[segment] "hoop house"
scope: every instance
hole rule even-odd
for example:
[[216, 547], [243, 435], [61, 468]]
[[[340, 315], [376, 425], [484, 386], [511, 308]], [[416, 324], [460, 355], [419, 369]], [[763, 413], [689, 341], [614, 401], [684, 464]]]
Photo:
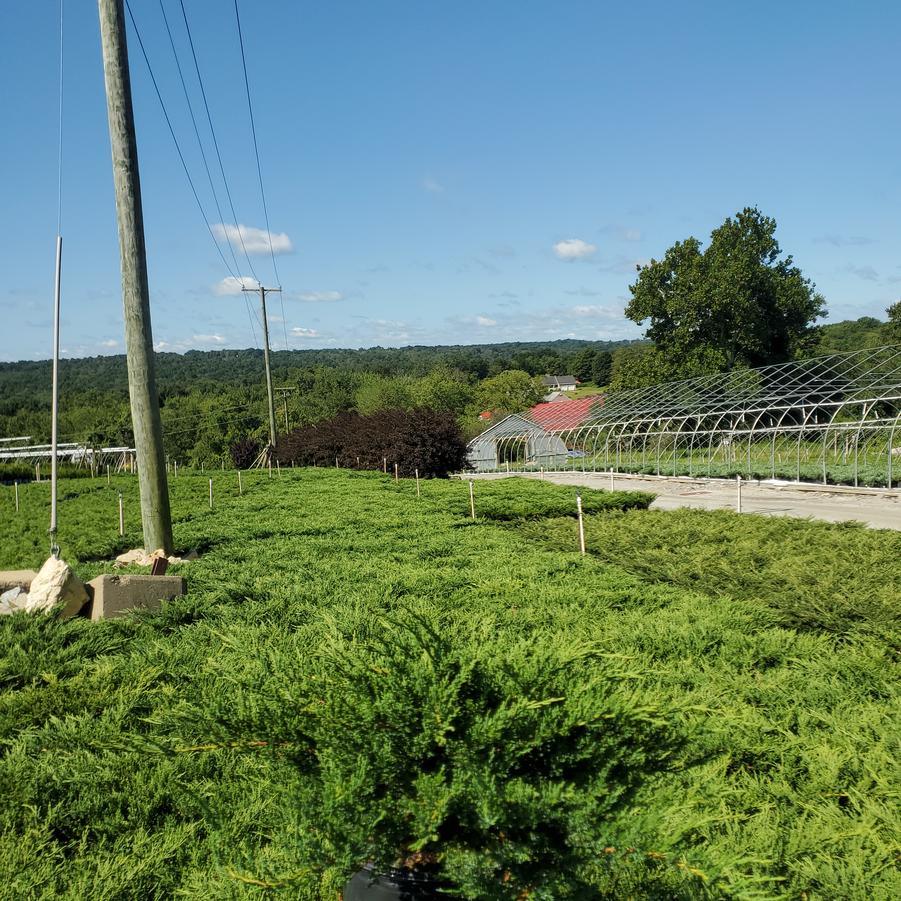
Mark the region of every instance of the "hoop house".
[[769, 478], [889, 488], [901, 483], [901, 344], [718, 374], [601, 396], [543, 404], [501, 420], [470, 442], [470, 463], [479, 471], [507, 471], [544, 469], [625, 472], [677, 476]]

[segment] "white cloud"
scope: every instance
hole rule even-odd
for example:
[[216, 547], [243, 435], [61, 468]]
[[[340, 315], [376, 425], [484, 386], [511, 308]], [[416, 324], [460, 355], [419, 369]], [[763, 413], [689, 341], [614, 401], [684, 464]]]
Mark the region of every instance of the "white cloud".
[[430, 193], [443, 193], [445, 189], [437, 180], [427, 175], [422, 181], [422, 186], [424, 190]]
[[119, 346], [119, 342], [114, 339], [108, 339], [101, 342], [100, 346], [108, 348], [114, 348]]
[[234, 295], [241, 294], [243, 288], [255, 289], [259, 286], [256, 280], [248, 276], [242, 276], [237, 278], [230, 276], [224, 278], [213, 286], [213, 292], [218, 295]]
[[310, 291], [287, 295], [305, 302], [314, 303], [327, 303], [336, 302], [344, 299], [345, 295], [338, 291], [333, 290], [329, 291]]
[[621, 318], [622, 312], [598, 305], [576, 305], [571, 308], [570, 314], [578, 318], [610, 318], [612, 319]]
[[489, 327], [497, 325], [497, 321], [493, 319], [482, 315], [476, 316], [476, 324], [485, 327]]
[[211, 344], [224, 344], [226, 339], [222, 336], [217, 334], [194, 334], [191, 340], [198, 343]]
[[319, 332], [315, 329], [300, 327], [293, 327], [290, 332], [296, 337], [308, 339], [316, 338], [320, 337]]
[[249, 254], [268, 254], [270, 250], [270, 239], [272, 252], [276, 254], [285, 254], [293, 251], [293, 245], [287, 233], [269, 233], [264, 229], [238, 224], [237, 226], [223, 223], [217, 223], [212, 226], [213, 233], [218, 240], [225, 240], [237, 251], [245, 251]]
[[562, 260], [570, 261], [586, 259], [594, 255], [597, 249], [596, 245], [588, 243], [578, 238], [571, 238], [559, 241], [553, 245], [554, 253]]

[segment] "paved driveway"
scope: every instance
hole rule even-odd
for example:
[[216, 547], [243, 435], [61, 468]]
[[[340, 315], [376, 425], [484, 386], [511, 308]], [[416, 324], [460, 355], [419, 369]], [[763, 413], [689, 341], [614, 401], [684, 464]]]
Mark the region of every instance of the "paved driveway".
[[[901, 490], [859, 489], [831, 486], [799, 485], [795, 483], [743, 481], [741, 489], [742, 512], [818, 519], [833, 522], [858, 521], [874, 528], [901, 529]], [[737, 484], [728, 480], [651, 477], [615, 474], [612, 485], [618, 490], [642, 490], [658, 494], [652, 509], [674, 509], [682, 507], [709, 509], [737, 509]], [[579, 485], [594, 488], [611, 488], [610, 473], [544, 473], [544, 479], [560, 484]], [[504, 473], [474, 474], [472, 478], [506, 478]], [[543, 478], [538, 473], [522, 474], [532, 478]]]

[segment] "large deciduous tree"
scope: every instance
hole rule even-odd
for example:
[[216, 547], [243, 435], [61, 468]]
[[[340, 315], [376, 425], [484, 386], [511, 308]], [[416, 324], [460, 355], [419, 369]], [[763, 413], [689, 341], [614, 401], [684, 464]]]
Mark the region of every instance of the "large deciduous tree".
[[784, 256], [775, 237], [776, 221], [754, 208], [747, 208], [715, 229], [705, 250], [694, 237], [675, 243], [662, 258], [638, 267], [638, 278], [630, 288], [632, 297], [625, 314], [636, 323], [647, 322], [646, 335], [676, 370], [684, 370], [686, 362], [703, 359], [705, 369], [729, 370], [737, 366], [757, 366], [787, 360], [806, 350], [816, 338], [815, 320], [825, 314], [823, 297], [815, 291], [815, 285], [803, 276], [790, 255]]

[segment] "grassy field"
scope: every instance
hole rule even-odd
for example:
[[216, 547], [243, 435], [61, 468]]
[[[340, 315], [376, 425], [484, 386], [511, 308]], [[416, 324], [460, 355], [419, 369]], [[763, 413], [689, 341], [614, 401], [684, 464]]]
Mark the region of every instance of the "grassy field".
[[[201, 549], [200, 560], [174, 568], [189, 580], [189, 594], [158, 613], [99, 623], [18, 616], [0, 618], [0, 893], [17, 898], [241, 898], [269, 894], [333, 901], [350, 871], [373, 851], [358, 840], [394, 800], [382, 780], [346, 778], [340, 792], [325, 792], [305, 756], [322, 746], [318, 767], [338, 765], [341, 742], [366, 753], [367, 711], [355, 705], [340, 676], [356, 660], [390, 714], [398, 745], [384, 764], [404, 786], [419, 776], [398, 771], [429, 726], [414, 702], [441, 693], [461, 663], [476, 661], [498, 692], [512, 684], [527, 698], [558, 690], [604, 710], [651, 710], [674, 749], [655, 772], [639, 754], [608, 786], [629, 782], [623, 805], [607, 804], [602, 793], [569, 800], [590, 851], [575, 872], [533, 880], [529, 897], [885, 899], [901, 898], [899, 793], [898, 586], [901, 582], [901, 536], [894, 533], [719, 513], [646, 511], [648, 498], [585, 490], [589, 555], [579, 557], [572, 489], [533, 481], [477, 482], [474, 522], [466, 482], [422, 482], [419, 500], [413, 483], [375, 474], [298, 469], [269, 480], [263, 473], [246, 474], [240, 498], [234, 473], [213, 473], [216, 509], [207, 508], [208, 477], [183, 473], [171, 483], [177, 545]], [[61, 550], [84, 579], [107, 570], [110, 554], [139, 543], [136, 480], [124, 477], [62, 483]], [[0, 567], [38, 566], [46, 554], [47, 485], [20, 486], [20, 513], [13, 510], [12, 488], [0, 488]], [[338, 697], [341, 734], [297, 734], [311, 705], [329, 706]], [[412, 680], [421, 629], [439, 635], [424, 688]], [[498, 877], [473, 897], [515, 898], [520, 891]], [[549, 671], [571, 664], [570, 652], [586, 655], [559, 687], [547, 682]], [[125, 498], [127, 535], [118, 537], [116, 497]], [[462, 754], [477, 747], [462, 733], [449, 742]], [[474, 870], [449, 840], [448, 855]]]

